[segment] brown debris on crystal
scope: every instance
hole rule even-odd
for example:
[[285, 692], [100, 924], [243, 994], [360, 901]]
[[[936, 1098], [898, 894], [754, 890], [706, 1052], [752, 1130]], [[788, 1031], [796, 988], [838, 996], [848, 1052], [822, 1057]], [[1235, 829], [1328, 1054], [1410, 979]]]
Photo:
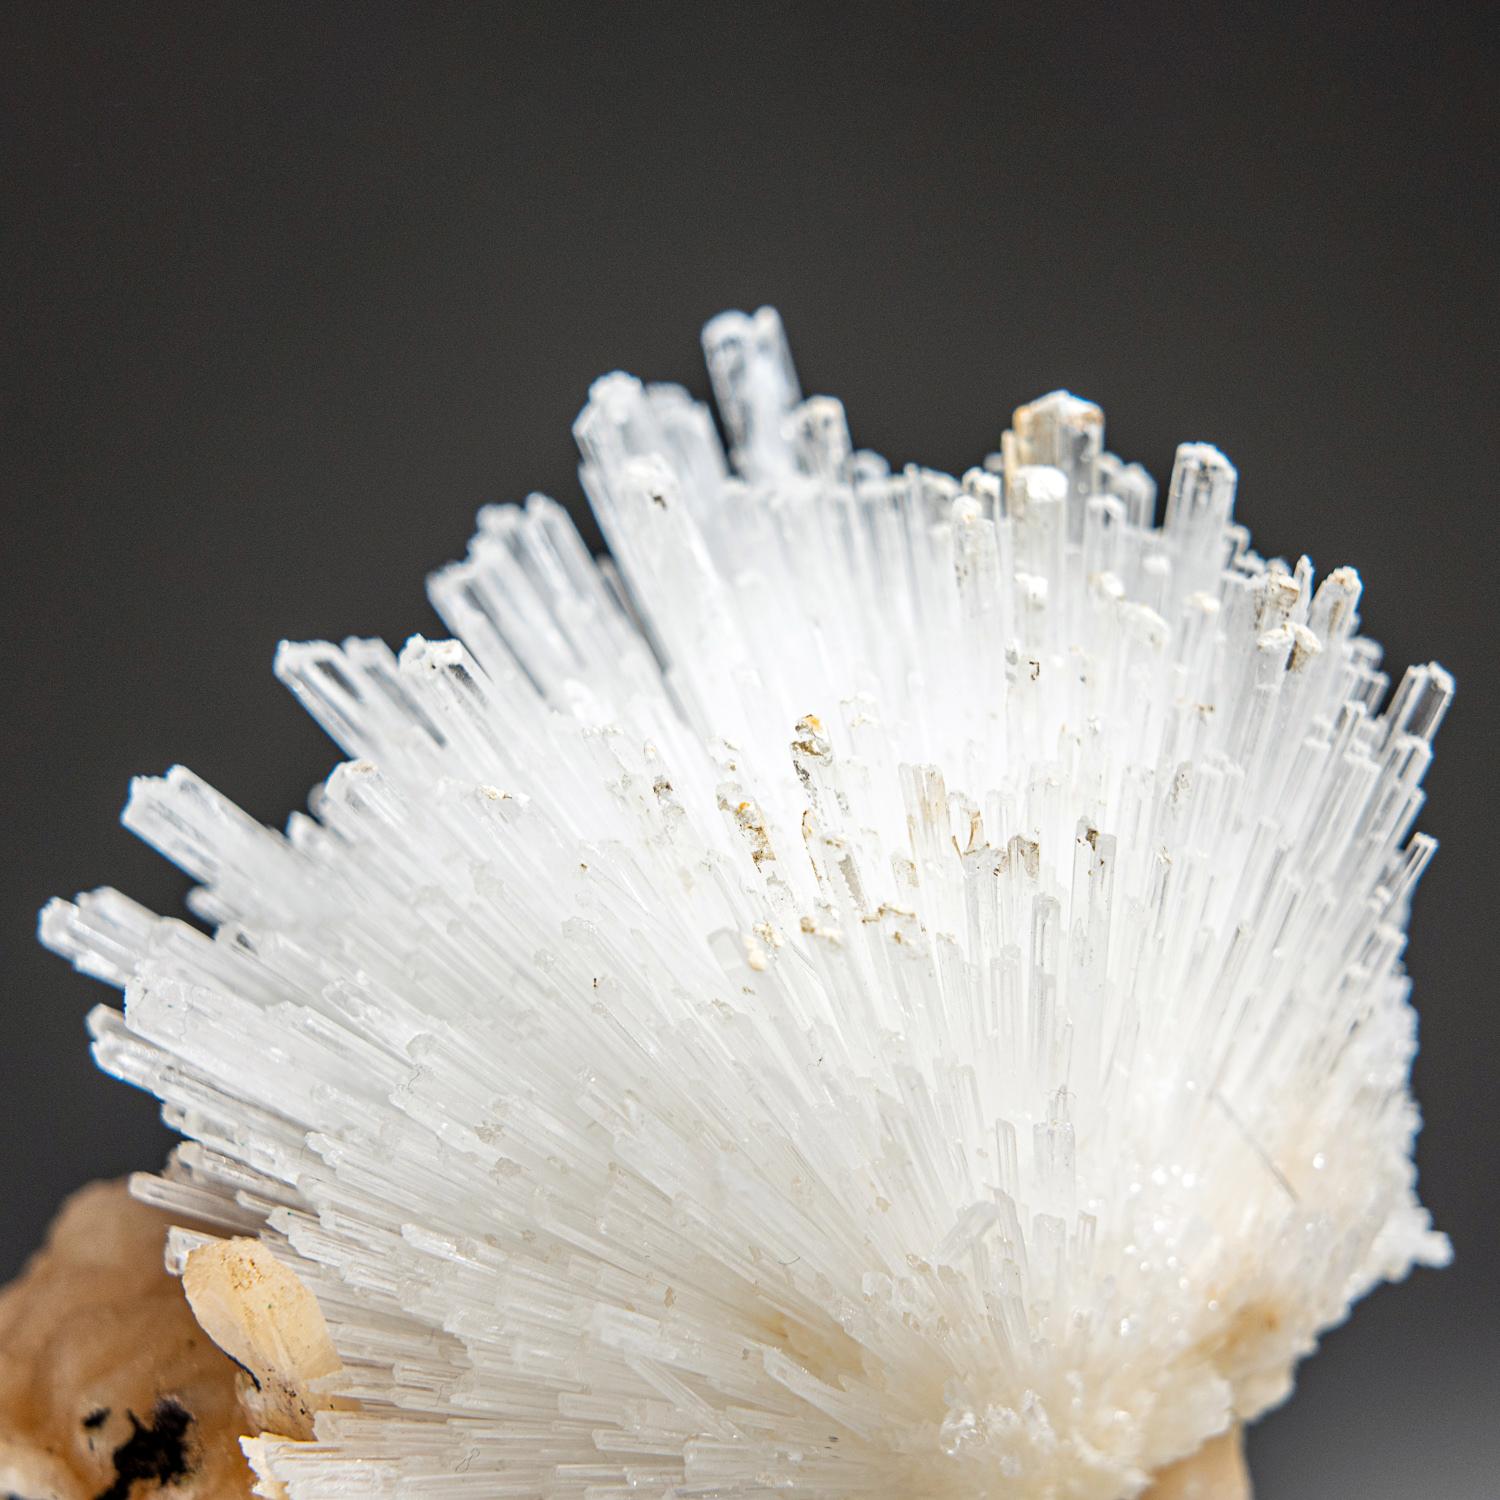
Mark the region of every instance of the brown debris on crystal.
[[1140, 1500], [1251, 1500], [1250, 1480], [1244, 1457], [1242, 1428], [1235, 1426], [1213, 1439], [1195, 1454], [1161, 1472]]
[[0, 1291], [0, 1494], [27, 1500], [144, 1500], [169, 1491], [174, 1500], [240, 1500], [250, 1494], [250, 1474], [237, 1440], [246, 1425], [236, 1394], [236, 1368], [198, 1326], [179, 1285], [162, 1265], [167, 1216], [131, 1199], [123, 1181], [85, 1186], [65, 1202], [40, 1249], [18, 1279]]

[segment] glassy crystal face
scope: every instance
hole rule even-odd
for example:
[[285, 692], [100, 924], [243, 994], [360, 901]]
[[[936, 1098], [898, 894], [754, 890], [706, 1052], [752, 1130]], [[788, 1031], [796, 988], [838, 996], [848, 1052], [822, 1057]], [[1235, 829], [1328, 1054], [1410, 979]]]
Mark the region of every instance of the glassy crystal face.
[[264, 1442], [256, 1460], [295, 1497], [411, 1490], [453, 1496], [1130, 1496], [1156, 1470], [1285, 1395], [1295, 1360], [1371, 1285], [1448, 1254], [1413, 1193], [1412, 1015], [1400, 959], [1412, 888], [1434, 846], [1410, 831], [1450, 679], [1435, 665], [1412, 670], [1389, 696], [1376, 645], [1357, 636], [1358, 576], [1261, 560], [1231, 516], [1236, 471], [1210, 446], [1180, 448], [1159, 527], [1151, 478], [1105, 451], [1101, 410], [1062, 392], [1021, 408], [999, 451], [959, 480], [854, 449], [838, 402], [803, 398], [774, 312], [717, 317], [703, 336], [723, 430], [681, 388], [606, 376], [576, 423], [584, 484], [613, 556], [597, 564], [552, 500], [485, 509], [467, 558], [429, 581], [452, 642], [284, 644], [275, 670], [350, 757], [277, 835], [182, 769], [134, 785], [124, 820], [191, 874], [210, 937], [104, 890], [47, 908], [43, 939], [126, 996], [91, 1020], [101, 1065], [156, 1094], [187, 1141], [144, 1195], [227, 1234], [256, 1234], [317, 1293], [340, 1361], [313, 1443]]

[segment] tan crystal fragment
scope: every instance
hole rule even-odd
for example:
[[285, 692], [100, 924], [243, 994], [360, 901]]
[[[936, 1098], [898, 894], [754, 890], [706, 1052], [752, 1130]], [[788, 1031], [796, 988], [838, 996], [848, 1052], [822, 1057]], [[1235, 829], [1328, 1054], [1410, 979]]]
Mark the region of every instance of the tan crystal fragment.
[[241, 1400], [252, 1428], [304, 1440], [313, 1436], [313, 1414], [321, 1403], [311, 1389], [311, 1383], [341, 1368], [315, 1297], [266, 1247], [251, 1238], [216, 1241], [190, 1252], [183, 1271], [183, 1286], [189, 1303], [203, 1329], [250, 1377], [241, 1379]]
[[146, 1500], [162, 1491], [177, 1500], [239, 1500], [249, 1494], [250, 1474], [237, 1442], [245, 1424], [236, 1393], [237, 1370], [198, 1326], [176, 1280], [162, 1266], [166, 1216], [131, 1199], [122, 1181], [85, 1186], [65, 1202], [41, 1247], [18, 1279], [0, 1291], [0, 1493], [28, 1500]]

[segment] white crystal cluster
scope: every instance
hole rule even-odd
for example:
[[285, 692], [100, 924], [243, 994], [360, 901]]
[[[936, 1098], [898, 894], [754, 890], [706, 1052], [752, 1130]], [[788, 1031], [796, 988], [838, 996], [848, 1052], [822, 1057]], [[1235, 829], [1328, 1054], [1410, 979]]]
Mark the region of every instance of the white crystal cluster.
[[47, 908], [43, 939], [126, 996], [91, 1019], [102, 1066], [158, 1095], [185, 1143], [145, 1196], [226, 1234], [258, 1234], [317, 1293], [341, 1361], [313, 1442], [267, 1442], [261, 1461], [294, 1498], [388, 1494], [458, 1497], [1125, 1497], [1218, 1431], [1284, 1396], [1295, 1360], [1372, 1284], [1448, 1254], [1414, 1195], [1413, 1018], [1400, 959], [1412, 887], [1434, 846], [1410, 830], [1450, 680], [1436, 665], [1412, 670], [1390, 696], [1376, 646], [1356, 635], [1357, 575], [1260, 559], [1230, 517], [1236, 471], [1213, 447], [1181, 447], [1159, 527], [1151, 479], [1104, 451], [1099, 408], [1060, 392], [1019, 410], [1000, 451], [960, 480], [853, 450], [839, 402], [801, 396], [777, 316], [719, 316], [703, 338], [731, 462], [707, 410], [677, 387], [606, 376], [577, 421], [583, 481], [614, 558], [596, 565], [555, 502], [486, 508], [467, 558], [430, 581], [452, 642], [284, 644], [276, 671], [350, 757], [277, 835], [182, 769], [135, 783], [124, 820], [199, 881], [191, 905], [213, 936], [104, 890]]

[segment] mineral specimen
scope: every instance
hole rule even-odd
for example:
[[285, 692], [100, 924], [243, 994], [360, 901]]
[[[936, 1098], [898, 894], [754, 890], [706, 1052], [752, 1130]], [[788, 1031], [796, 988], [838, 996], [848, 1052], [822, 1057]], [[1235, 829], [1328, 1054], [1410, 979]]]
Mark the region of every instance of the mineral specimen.
[[998, 452], [959, 480], [854, 449], [838, 402], [801, 396], [775, 313], [715, 318], [704, 338], [730, 462], [708, 412], [678, 388], [605, 377], [577, 422], [583, 480], [613, 557], [596, 565], [556, 503], [486, 508], [468, 558], [430, 581], [453, 641], [283, 645], [276, 670], [350, 757], [276, 835], [182, 769], [134, 785], [125, 820], [200, 882], [190, 904], [212, 936], [104, 890], [46, 910], [43, 939], [127, 996], [91, 1021], [101, 1065], [156, 1094], [187, 1142], [143, 1195], [201, 1228], [168, 1242], [178, 1265], [219, 1237], [254, 1239], [317, 1298], [332, 1345], [307, 1345], [313, 1437], [261, 1439], [256, 1467], [293, 1496], [555, 1497], [790, 1495], [1120, 1500], [1208, 1442], [1204, 1458], [1163, 1485], [1241, 1484], [1233, 1428], [1286, 1396], [1296, 1360], [1372, 1285], [1449, 1254], [1414, 1195], [1413, 1017], [1400, 960], [1411, 892], [1433, 843], [1410, 832], [1450, 680], [1436, 665], [1411, 670], [1393, 694], [1357, 624], [1358, 576], [1259, 558], [1231, 516], [1236, 471], [1213, 447], [1181, 447], [1159, 527], [1152, 480], [1104, 450], [1100, 409], [1061, 392], [1020, 409]]

